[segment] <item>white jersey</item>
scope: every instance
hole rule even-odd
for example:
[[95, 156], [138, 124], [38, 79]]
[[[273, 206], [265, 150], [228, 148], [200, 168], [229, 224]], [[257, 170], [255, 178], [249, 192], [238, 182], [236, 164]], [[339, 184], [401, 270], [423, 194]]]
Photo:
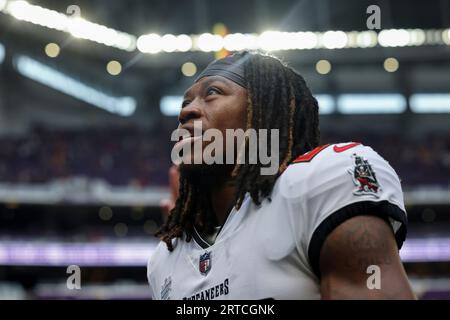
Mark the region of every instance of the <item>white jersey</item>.
[[260, 206], [254, 204], [248, 194], [239, 210], [232, 209], [214, 244], [210, 246], [197, 232], [189, 243], [181, 239], [174, 240], [174, 251], [169, 253], [165, 243], [160, 243], [149, 261], [147, 274], [153, 299], [319, 299], [319, 252], [326, 238], [340, 223], [354, 216], [370, 214], [379, 216], [390, 222], [400, 248], [406, 234], [406, 217], [401, 186], [398, 176], [389, 164], [371, 148], [355, 143], [321, 146], [300, 157], [290, 165], [275, 183], [270, 200], [265, 199]]

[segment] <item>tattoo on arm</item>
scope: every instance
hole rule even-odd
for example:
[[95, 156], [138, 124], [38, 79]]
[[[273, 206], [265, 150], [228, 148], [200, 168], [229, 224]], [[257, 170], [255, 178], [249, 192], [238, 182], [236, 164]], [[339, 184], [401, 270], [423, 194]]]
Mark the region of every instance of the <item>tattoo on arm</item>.
[[345, 239], [350, 254], [347, 254], [348, 257], [345, 262], [346, 266], [351, 269], [360, 271], [365, 273], [368, 266], [373, 265], [388, 265], [392, 263], [391, 257], [388, 253], [389, 249], [388, 242], [386, 238], [386, 226], [381, 225], [378, 223], [370, 223], [370, 220], [365, 219], [352, 224], [345, 230], [344, 230], [342, 235]]
[[[333, 230], [324, 243], [320, 254], [321, 286], [321, 293], [323, 298], [354, 299], [374, 298], [389, 299], [400, 298], [409, 299], [414, 297], [398, 253], [397, 245], [392, 229], [387, 222], [375, 216], [364, 215], [352, 218], [344, 222]], [[371, 290], [367, 284], [367, 279], [372, 275], [367, 272], [368, 266], [377, 265], [380, 275], [380, 290]]]

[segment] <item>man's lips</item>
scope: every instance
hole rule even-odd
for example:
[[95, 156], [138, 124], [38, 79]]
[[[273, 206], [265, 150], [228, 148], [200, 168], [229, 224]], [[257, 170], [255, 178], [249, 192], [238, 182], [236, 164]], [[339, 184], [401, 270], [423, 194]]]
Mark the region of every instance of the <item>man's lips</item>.
[[184, 125], [178, 128], [181, 130], [184, 130], [189, 132], [190, 136], [194, 136], [194, 126], [189, 124], [188, 125]]
[[179, 126], [179, 130], [183, 130], [184, 132], [183, 136], [180, 137], [178, 142], [193, 137], [199, 137], [203, 135], [204, 133], [205, 132], [201, 129], [202, 130], [195, 130], [195, 126], [191, 124], [186, 124], [180, 127]]
[[189, 136], [185, 137], [182, 137], [174, 146], [174, 148], [181, 149], [182, 149], [184, 145], [188, 144], [192, 144], [196, 141], [202, 138], [202, 136]]

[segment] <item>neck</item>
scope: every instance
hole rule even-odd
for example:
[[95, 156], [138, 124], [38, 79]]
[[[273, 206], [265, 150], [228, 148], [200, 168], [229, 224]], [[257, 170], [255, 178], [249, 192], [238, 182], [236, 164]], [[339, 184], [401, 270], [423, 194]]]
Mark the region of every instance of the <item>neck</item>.
[[212, 190], [211, 195], [211, 201], [218, 223], [222, 226], [225, 222], [234, 204], [234, 202], [236, 187], [228, 181], [223, 184], [223, 185]]
[[211, 203], [216, 216], [217, 221], [221, 227], [225, 222], [234, 204], [234, 200], [235, 196], [236, 188], [232, 180], [231, 175], [232, 168], [224, 167], [224, 170], [218, 174], [214, 178], [214, 183], [211, 187]]
[[184, 170], [181, 168], [182, 172], [193, 181], [200, 183], [201, 187], [209, 191], [212, 208], [214, 211], [217, 224], [221, 226], [224, 224], [234, 204], [236, 188], [231, 177], [231, 173], [234, 167], [225, 165], [220, 167], [215, 167], [214, 170], [206, 170], [194, 171]]

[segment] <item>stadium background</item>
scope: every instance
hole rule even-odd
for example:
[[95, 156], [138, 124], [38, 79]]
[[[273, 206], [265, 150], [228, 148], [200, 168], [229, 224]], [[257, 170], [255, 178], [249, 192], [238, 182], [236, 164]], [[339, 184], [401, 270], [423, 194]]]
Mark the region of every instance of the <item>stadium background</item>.
[[[374, 148], [392, 164], [402, 178], [409, 218], [409, 235], [400, 253], [415, 292], [422, 299], [450, 298], [450, 0], [412, 1], [311, 0], [295, 1], [214, 1], [200, 0], [178, 1], [10, 1], [0, 0], [0, 299], [68, 298], [73, 299], [149, 299], [145, 265], [157, 241], [152, 235], [163, 220], [159, 203], [168, 197], [168, 171], [170, 164], [170, 134], [177, 124], [176, 115], [180, 97], [198, 72], [210, 61], [231, 51], [246, 48], [259, 48], [276, 54], [298, 70], [306, 79], [320, 103], [322, 142], [359, 141]], [[68, 264], [81, 266], [81, 290], [69, 290], [66, 285]], [[366, 10], [369, 5], [379, 5], [382, 29], [368, 31]]]

